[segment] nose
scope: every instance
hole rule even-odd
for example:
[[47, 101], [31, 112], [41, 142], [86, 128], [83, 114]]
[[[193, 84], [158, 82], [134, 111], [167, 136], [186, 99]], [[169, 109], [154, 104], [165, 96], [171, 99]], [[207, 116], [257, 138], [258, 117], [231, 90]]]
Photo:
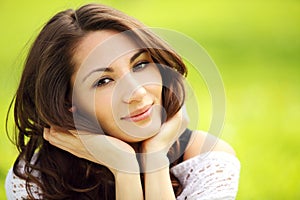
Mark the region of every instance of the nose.
[[131, 76], [127, 76], [124, 81], [122, 81], [123, 95], [122, 96], [123, 102], [127, 103], [129, 104], [134, 102], [138, 102], [142, 101], [145, 96], [146, 96], [147, 92], [145, 88], [139, 81], [135, 79]]

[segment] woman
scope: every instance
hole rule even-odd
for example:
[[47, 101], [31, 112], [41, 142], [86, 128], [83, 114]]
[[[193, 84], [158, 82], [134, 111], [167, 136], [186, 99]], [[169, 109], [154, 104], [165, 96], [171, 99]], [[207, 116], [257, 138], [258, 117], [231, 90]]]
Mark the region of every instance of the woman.
[[55, 15], [44, 27], [33, 44], [27, 58], [21, 80], [16, 95], [14, 105], [14, 114], [16, 126], [16, 144], [20, 153], [11, 171], [7, 174], [6, 189], [8, 199], [218, 199], [234, 199], [237, 191], [239, 172], [239, 163], [232, 148], [224, 141], [218, 140], [210, 149], [204, 148], [204, 141], [214, 137], [199, 131], [186, 129], [187, 120], [183, 111], [184, 93], [183, 79], [187, 72], [184, 64], [179, 56], [166, 44], [136, 20], [112, 8], [96, 4], [88, 4], [76, 10], [66, 10]]

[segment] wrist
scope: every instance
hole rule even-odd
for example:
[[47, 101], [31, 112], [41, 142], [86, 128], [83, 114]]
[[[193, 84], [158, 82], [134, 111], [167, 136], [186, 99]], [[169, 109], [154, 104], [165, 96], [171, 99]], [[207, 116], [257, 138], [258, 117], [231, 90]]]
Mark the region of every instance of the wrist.
[[161, 154], [167, 155], [167, 154], [169, 150], [169, 145], [163, 144], [165, 145], [158, 143], [152, 143], [145, 141], [146, 142], [142, 143], [142, 152], [146, 154], [159, 154], [163, 155]]
[[116, 171], [114, 174], [115, 178], [115, 182], [116, 198], [118, 200], [125, 200], [129, 199], [136, 200], [142, 200], [143, 198], [143, 191], [140, 176], [140, 174], [127, 173], [125, 172]]
[[117, 171], [116, 171], [114, 172], [113, 173], [115, 178], [115, 182], [125, 182], [136, 181], [136, 180], [140, 181], [140, 173], [129, 173]]
[[160, 169], [153, 171], [145, 173], [144, 179], [145, 191], [145, 199], [148, 200], [156, 200], [158, 196], [160, 199], [169, 200], [175, 200], [176, 198], [173, 189], [168, 166], [167, 166]]
[[119, 177], [129, 176], [134, 175], [139, 175], [140, 173], [140, 169], [139, 164], [137, 160], [136, 160], [132, 162], [131, 163], [126, 165], [126, 163], [123, 164], [127, 166], [123, 166], [119, 168], [117, 168], [109, 167], [109, 169], [113, 174], [115, 178], [115, 179]]
[[142, 155], [143, 163], [142, 170], [143, 168], [143, 173], [147, 173], [154, 172], [158, 170], [164, 169], [165, 168], [169, 168], [169, 160], [167, 156], [164, 152], [156, 152], [152, 153], [145, 153]]

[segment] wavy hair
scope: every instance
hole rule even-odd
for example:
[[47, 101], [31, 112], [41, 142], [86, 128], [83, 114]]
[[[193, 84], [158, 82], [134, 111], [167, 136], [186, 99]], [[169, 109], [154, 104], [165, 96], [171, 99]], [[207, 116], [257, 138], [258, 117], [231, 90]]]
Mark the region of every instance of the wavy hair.
[[[69, 96], [71, 90], [70, 79], [75, 69], [73, 56], [77, 46], [86, 34], [92, 31], [103, 30], [115, 30], [119, 32], [131, 30], [137, 42], [144, 45], [158, 47], [148, 49], [154, 61], [164, 66], [159, 68], [163, 78], [162, 103], [167, 113], [166, 120], [174, 116], [184, 103], [185, 93], [182, 79], [188, 71], [179, 55], [163, 41], [135, 19], [110, 7], [98, 4], [87, 4], [76, 10], [69, 9], [58, 13], [49, 20], [43, 28], [32, 45], [28, 54], [18, 89], [9, 110], [14, 109], [15, 131], [15, 143], [20, 153], [14, 164], [13, 170], [16, 175], [26, 180], [26, 189], [30, 198], [34, 199], [31, 183], [36, 184], [41, 190], [42, 199], [115, 199], [115, 183], [113, 174], [104, 166], [77, 157], [52, 145], [43, 138], [43, 128], [52, 125], [69, 129], [75, 129], [73, 117], [69, 109], [72, 104]], [[173, 189], [177, 195], [180, 191], [180, 183], [172, 176]], [[179, 145], [173, 145], [169, 152], [171, 156], [177, 154]], [[138, 29], [143, 31], [134, 31]]]

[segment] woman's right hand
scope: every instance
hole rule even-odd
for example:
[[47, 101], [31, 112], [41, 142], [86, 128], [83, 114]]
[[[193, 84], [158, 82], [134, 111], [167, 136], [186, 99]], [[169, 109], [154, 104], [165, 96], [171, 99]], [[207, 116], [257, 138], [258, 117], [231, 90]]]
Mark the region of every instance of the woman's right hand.
[[98, 163], [107, 167], [111, 170], [114, 175], [119, 172], [128, 173], [139, 173], [139, 165], [135, 153], [134, 149], [128, 144], [120, 140], [110, 136], [92, 133], [85, 131], [69, 130], [71, 131], [57, 131], [59, 130], [52, 127], [50, 128], [44, 128], [44, 137], [49, 143], [74, 155], [78, 157], [86, 159], [96, 163]]

